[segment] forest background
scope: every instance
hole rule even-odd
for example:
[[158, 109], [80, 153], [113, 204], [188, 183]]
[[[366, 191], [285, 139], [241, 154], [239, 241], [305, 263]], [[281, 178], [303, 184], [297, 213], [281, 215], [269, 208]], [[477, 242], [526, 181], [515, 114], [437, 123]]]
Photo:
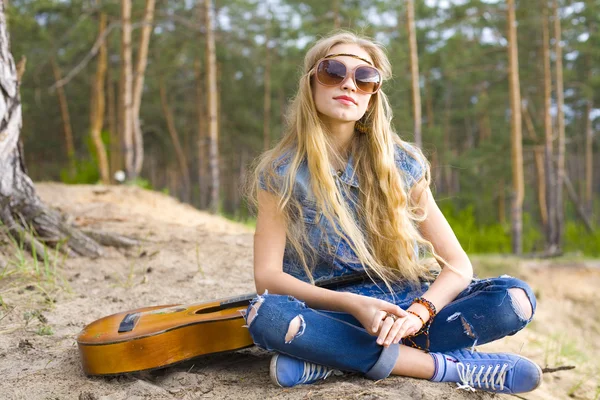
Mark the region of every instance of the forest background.
[[51, 180], [69, 183], [115, 182], [116, 171], [126, 171], [126, 182], [163, 191], [197, 207], [252, 224], [239, 185], [252, 160], [279, 139], [284, 129], [286, 107], [295, 93], [304, 51], [318, 38], [340, 27], [374, 37], [386, 46], [395, 75], [383, 88], [392, 103], [395, 128], [402, 139], [420, 144], [432, 165], [433, 188], [437, 200], [467, 253], [537, 253], [600, 257], [600, 235], [595, 229], [599, 221], [600, 162], [597, 157], [600, 122], [600, 1], [544, 0], [409, 0], [260, 1], [250, 0], [111, 0], [5, 0], [12, 53], [18, 66], [23, 117], [21, 135], [28, 175], [35, 181]]

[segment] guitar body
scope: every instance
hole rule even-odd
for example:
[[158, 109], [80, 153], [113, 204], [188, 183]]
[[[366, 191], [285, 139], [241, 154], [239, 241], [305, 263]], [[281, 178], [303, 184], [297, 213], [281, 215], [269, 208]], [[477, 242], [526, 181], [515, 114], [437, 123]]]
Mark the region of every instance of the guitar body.
[[[164, 367], [202, 355], [242, 349], [253, 345], [253, 341], [246, 327], [242, 312], [246, 310], [255, 294], [241, 296], [188, 306], [182, 305], [170, 305], [142, 308], [108, 316], [93, 322], [85, 327], [76, 338], [84, 371], [88, 375], [113, 375], [154, 369]], [[332, 288], [363, 281], [369, 277], [364, 272], [347, 276], [336, 277], [315, 284], [318, 286]]]
[[134, 372], [159, 368], [203, 355], [240, 349], [254, 345], [241, 312], [246, 309], [253, 295], [204, 303], [192, 306], [174, 305], [147, 307], [108, 316], [93, 322], [85, 327], [77, 337], [77, 341], [84, 372], [88, 375], [110, 375]]

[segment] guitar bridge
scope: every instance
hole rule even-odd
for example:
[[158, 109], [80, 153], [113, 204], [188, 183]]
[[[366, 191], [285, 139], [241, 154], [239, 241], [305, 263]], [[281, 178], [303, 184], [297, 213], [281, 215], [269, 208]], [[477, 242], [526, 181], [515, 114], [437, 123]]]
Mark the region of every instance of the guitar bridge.
[[133, 330], [140, 316], [140, 315], [139, 311], [138, 313], [131, 313], [126, 315], [121, 322], [118, 329], [118, 333], [120, 333], [129, 332]]

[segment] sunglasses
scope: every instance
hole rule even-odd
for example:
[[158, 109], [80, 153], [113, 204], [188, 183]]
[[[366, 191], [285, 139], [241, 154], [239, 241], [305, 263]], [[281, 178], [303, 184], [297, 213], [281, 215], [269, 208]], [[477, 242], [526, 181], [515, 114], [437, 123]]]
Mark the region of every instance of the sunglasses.
[[342, 84], [350, 76], [351, 76], [358, 91], [367, 94], [373, 94], [377, 92], [381, 86], [382, 80], [381, 74], [377, 68], [367, 65], [360, 65], [350, 70], [343, 61], [325, 58], [320, 60], [317, 64], [315, 75], [318, 82], [324, 86], [337, 86]]

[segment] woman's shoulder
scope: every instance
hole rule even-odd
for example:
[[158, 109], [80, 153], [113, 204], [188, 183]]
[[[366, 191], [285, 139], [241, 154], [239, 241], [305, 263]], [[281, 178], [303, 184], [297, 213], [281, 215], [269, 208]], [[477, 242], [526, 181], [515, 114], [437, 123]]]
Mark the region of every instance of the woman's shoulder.
[[423, 154], [415, 145], [402, 141], [398, 141], [394, 143], [394, 160], [397, 168], [401, 170], [407, 178], [407, 188], [411, 187], [423, 177], [427, 168], [427, 162]]
[[266, 164], [259, 172], [259, 185], [261, 189], [276, 193], [281, 187], [283, 178], [287, 173], [293, 157], [294, 155], [293, 150], [287, 150], [280, 154], [273, 157], [271, 161]]

